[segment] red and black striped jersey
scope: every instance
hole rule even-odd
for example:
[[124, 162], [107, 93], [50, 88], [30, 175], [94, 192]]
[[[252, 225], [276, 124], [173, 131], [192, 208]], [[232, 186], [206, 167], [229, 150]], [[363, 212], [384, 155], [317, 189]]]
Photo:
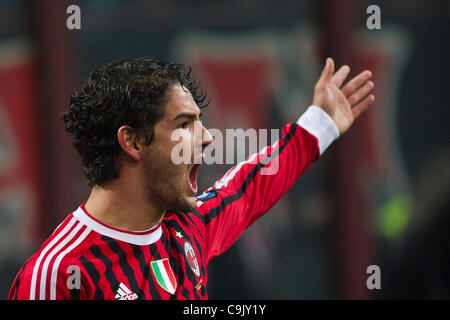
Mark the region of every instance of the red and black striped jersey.
[[146, 231], [130, 232], [112, 228], [95, 219], [85, 209], [83, 204], [66, 218], [43, 244], [39, 251], [26, 261], [16, 277], [9, 294], [9, 299], [114, 299], [123, 300], [146, 299], [207, 299], [207, 269], [209, 261], [227, 250], [253, 222], [270, 209], [293, 184], [310, 163], [318, 158], [339, 133], [331, 118], [319, 108], [312, 106], [294, 123], [290, 123], [282, 129], [282, 135], [278, 141], [231, 168], [221, 179], [197, 198], [196, 207], [192, 212], [166, 212], [160, 224]]

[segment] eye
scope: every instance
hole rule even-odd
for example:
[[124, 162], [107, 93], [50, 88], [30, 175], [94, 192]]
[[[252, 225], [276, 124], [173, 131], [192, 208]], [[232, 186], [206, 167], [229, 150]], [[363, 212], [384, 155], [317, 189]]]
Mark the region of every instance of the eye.
[[189, 122], [185, 121], [187, 122], [184, 122], [177, 127], [185, 129], [188, 127]]

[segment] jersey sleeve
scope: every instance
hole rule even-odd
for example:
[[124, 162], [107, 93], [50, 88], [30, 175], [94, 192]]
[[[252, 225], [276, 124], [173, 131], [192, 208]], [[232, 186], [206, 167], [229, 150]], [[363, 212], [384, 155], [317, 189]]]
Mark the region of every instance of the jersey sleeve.
[[203, 227], [206, 258], [208, 262], [228, 249], [252, 223], [270, 209], [291, 187], [298, 178], [313, 161], [317, 160], [329, 145], [339, 136], [339, 132], [332, 119], [320, 107], [312, 106], [294, 123], [290, 123], [283, 128], [281, 136], [272, 146], [265, 147], [258, 153], [252, 155], [244, 161], [239, 163], [230, 169], [224, 176], [197, 198], [197, 206], [193, 213]]
[[75, 263], [69, 263], [65, 261], [59, 265], [58, 269], [53, 272], [43, 273], [46, 268], [36, 267], [38, 258], [33, 256], [27, 261], [19, 271], [12, 285], [8, 296], [8, 300], [78, 300], [87, 299], [87, 294], [83, 284], [85, 283], [82, 268]]

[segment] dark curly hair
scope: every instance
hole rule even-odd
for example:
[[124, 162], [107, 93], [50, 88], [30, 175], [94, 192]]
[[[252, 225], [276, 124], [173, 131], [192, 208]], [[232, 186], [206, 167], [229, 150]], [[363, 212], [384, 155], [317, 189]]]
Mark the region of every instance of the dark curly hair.
[[153, 138], [155, 124], [163, 117], [167, 100], [167, 89], [173, 85], [180, 84], [189, 90], [198, 106], [202, 108], [208, 105], [205, 93], [191, 77], [191, 67], [185, 65], [158, 61], [151, 58], [140, 58], [110, 63], [99, 68], [91, 73], [83, 82], [81, 88], [71, 95], [69, 109], [62, 114], [66, 132], [73, 135], [73, 145], [80, 155], [83, 163], [85, 176], [90, 187], [103, 184], [119, 177], [120, 165], [116, 159], [122, 150], [117, 139], [117, 131], [123, 125], [127, 125], [133, 128], [138, 138], [144, 138], [145, 143], [150, 144]]

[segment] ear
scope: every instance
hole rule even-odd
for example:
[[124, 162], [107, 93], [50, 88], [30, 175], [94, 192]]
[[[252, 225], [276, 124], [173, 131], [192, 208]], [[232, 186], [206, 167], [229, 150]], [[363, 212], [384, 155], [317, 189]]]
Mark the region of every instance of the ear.
[[122, 126], [117, 130], [117, 135], [118, 141], [124, 153], [130, 157], [135, 160], [139, 160], [142, 151], [141, 146], [136, 139], [136, 134], [134, 130], [129, 126]]

